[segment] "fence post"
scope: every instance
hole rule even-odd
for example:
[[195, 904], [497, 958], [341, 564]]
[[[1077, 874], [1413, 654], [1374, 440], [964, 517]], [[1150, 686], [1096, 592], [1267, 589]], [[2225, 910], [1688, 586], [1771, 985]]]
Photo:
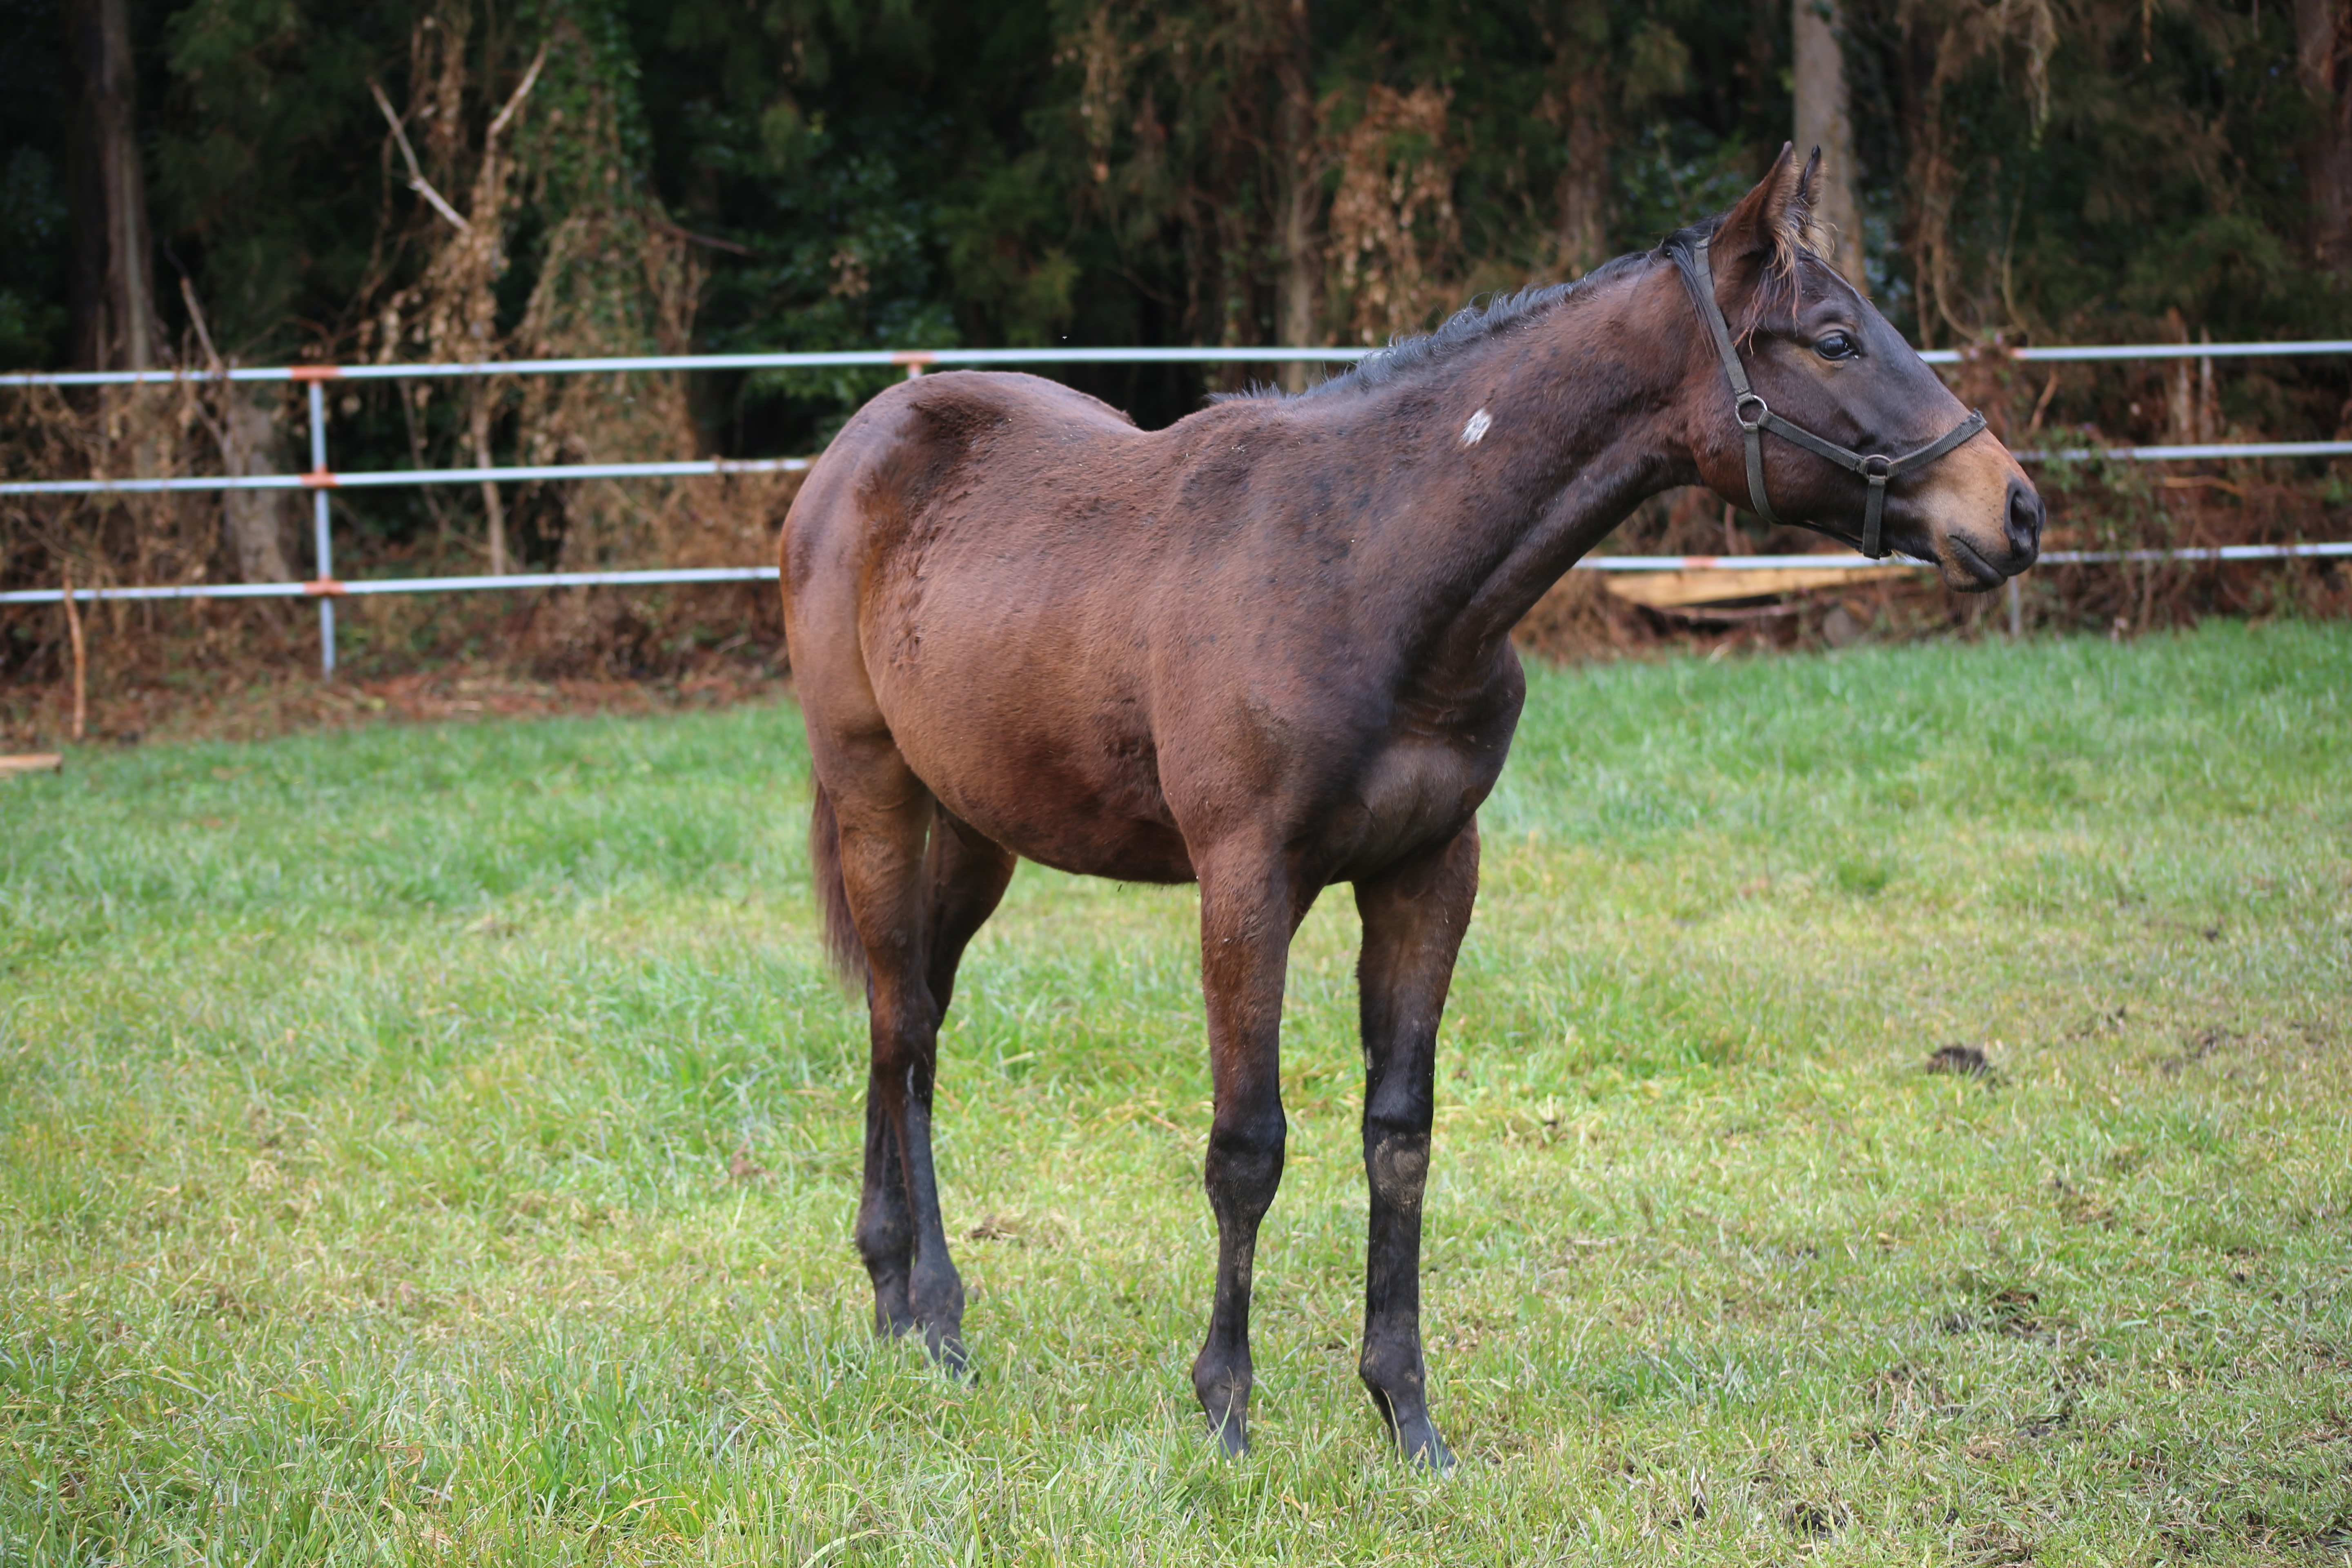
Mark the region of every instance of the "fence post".
[[[310, 435], [313, 474], [323, 476], [328, 472], [324, 390], [320, 380], [312, 379], [308, 382]], [[318, 578], [322, 584], [333, 580], [330, 531], [330, 499], [323, 481], [314, 488], [314, 544]], [[321, 594], [319, 605], [322, 678], [331, 679], [336, 669], [336, 630], [332, 595]]]

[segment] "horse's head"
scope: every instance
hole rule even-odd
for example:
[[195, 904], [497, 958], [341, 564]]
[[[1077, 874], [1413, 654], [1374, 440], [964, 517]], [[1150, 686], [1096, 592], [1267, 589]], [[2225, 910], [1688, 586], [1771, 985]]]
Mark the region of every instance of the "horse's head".
[[[1712, 229], [1688, 231], [1669, 242], [1692, 296], [1682, 303], [1694, 312], [1691, 447], [1705, 482], [1725, 499], [1853, 542], [1937, 562], [1948, 587], [1982, 592], [2029, 568], [2036, 559], [2044, 514], [2037, 490], [2003, 444], [1983, 428], [1878, 310], [1833, 270], [1812, 243], [1819, 153], [1800, 170], [1785, 145], [1769, 174]], [[1698, 294], [1710, 287], [1728, 339], [1698, 311]], [[1867, 527], [1874, 474], [1879, 479], [1882, 515], [1876, 538]], [[1751, 495], [1750, 464], [1760, 458], [1764, 495]], [[1749, 387], [1734, 404], [1734, 388], [1743, 374]]]

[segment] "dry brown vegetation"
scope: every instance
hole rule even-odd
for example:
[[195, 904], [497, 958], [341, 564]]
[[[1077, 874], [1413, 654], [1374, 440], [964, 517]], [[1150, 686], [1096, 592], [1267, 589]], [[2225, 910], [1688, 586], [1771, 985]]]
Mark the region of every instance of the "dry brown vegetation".
[[[779, 691], [786, 673], [780, 609], [771, 585], [743, 584], [344, 599], [340, 605], [342, 679], [317, 679], [317, 614], [310, 601], [111, 602], [85, 612], [91, 737], [123, 741], [202, 734], [249, 736], [379, 718], [428, 719], [559, 710], [640, 710], [751, 699]], [[1521, 647], [1554, 662], [2006, 635], [2003, 597], [1951, 595], [1926, 574], [1724, 604], [1655, 610], [1613, 595], [1603, 574], [1573, 571], [1521, 623]], [[2160, 474], [2121, 464], [2044, 486], [2053, 507], [2050, 549], [2184, 547], [2328, 536], [2337, 521], [2318, 486], [2285, 482], [2247, 463], [2210, 475]], [[2087, 631], [2125, 638], [2217, 616], [2352, 616], [2352, 574], [2335, 562], [2044, 566], [2024, 583], [2021, 608], [2026, 632]], [[649, 548], [594, 563], [714, 565], [765, 562], [797, 479], [764, 477], [675, 482], [661, 495], [604, 485], [600, 518], [623, 518]], [[120, 581], [205, 582], [208, 497], [173, 496], [58, 509], [44, 521], [85, 584]], [[71, 660], [65, 617], [56, 605], [12, 607], [19, 655], [0, 679], [0, 748], [30, 749], [65, 737], [70, 716]], [[1752, 531], [1709, 493], [1684, 489], [1648, 502], [1603, 549], [1615, 553], [1697, 554], [1802, 552], [1819, 542], [1799, 529]], [[440, 563], [393, 552], [373, 560], [354, 550], [341, 568], [347, 576], [401, 574]], [[557, 504], [543, 487], [527, 487], [522, 506]], [[146, 571], [109, 570], [110, 546]], [[152, 408], [173, 415], [179, 404], [156, 395]]]
[[[190, 10], [172, 68], [184, 96], [146, 101], [159, 146], [236, 145], [240, 169], [284, 164], [311, 131], [248, 111], [299, 78], [336, 103], [335, 153], [285, 185], [247, 185], [176, 153], [152, 171], [194, 270], [141, 298], [142, 328], [100, 359], [211, 369], [238, 356], [392, 363], [925, 342], [1371, 342], [1423, 329], [1474, 294], [1575, 275], [1737, 193], [1787, 125], [1780, 15], [1579, 4], [1523, 22], [1391, 7], [1065, 7], [1034, 78], [942, 70], [1012, 23], [924, 5], [904, 37], [793, 8], [656, 45], [565, 12], [520, 28], [467, 0], [428, 0], [361, 40], [323, 77], [285, 39], [257, 55], [224, 12]], [[2043, 366], [2008, 358], [2000, 342], [2336, 333], [2352, 132], [2334, 11], [2203, 8], [1852, 4], [1838, 56], [1861, 141], [1840, 160], [1885, 233], [1849, 235], [1889, 310], [1918, 342], [1979, 343], [1953, 380], [2013, 447], [2301, 437], [2352, 432], [2339, 361]], [[108, 605], [87, 617], [91, 722], [107, 735], [289, 723], [446, 700], [467, 681], [548, 695], [628, 680], [756, 688], [781, 676], [779, 615], [766, 590], [722, 588], [373, 599], [342, 605], [344, 681], [318, 688], [316, 612], [306, 603]], [[329, 407], [334, 467], [492, 466], [813, 450], [876, 379], [766, 384], [646, 375], [417, 380], [337, 387]], [[347, 577], [765, 562], [791, 482], [691, 479], [353, 492], [337, 498], [335, 566]], [[312, 574], [308, 498], [273, 494], [0, 500], [0, 588], [283, 580]], [[257, 474], [300, 467], [308, 421], [299, 387], [0, 393], [0, 475]], [[1632, 605], [1589, 574], [1570, 576], [1527, 620], [1526, 646], [1556, 659], [1983, 634], [2008, 627], [2006, 605], [1901, 580], [1671, 610]], [[2347, 477], [2300, 464], [2047, 467], [2052, 549], [2117, 550], [2346, 537]], [[2338, 567], [2120, 564], [2036, 572], [2020, 607], [2024, 626], [2128, 636], [2213, 616], [2342, 615], [2352, 598]], [[59, 733], [73, 663], [61, 612], [0, 609], [0, 730], [13, 745]], [[1619, 552], [1795, 552], [1819, 544], [1687, 491], [1651, 501], [1603, 548]], [[347, 268], [267, 251], [268, 289], [234, 261], [252, 225], [363, 186]], [[1183, 412], [1202, 379], [1097, 385], [1154, 422]], [[957, 131], [902, 145], [864, 107], [919, 101]]]
[[[91, 732], [100, 737], [266, 732], [380, 714], [415, 718], [709, 700], [772, 689], [785, 669], [773, 590], [749, 585], [346, 599], [341, 610], [341, 683], [317, 682], [317, 614], [308, 601], [108, 604], [86, 615]], [[738, 565], [768, 561], [795, 477], [589, 482], [417, 492], [436, 526], [394, 539], [337, 500], [338, 575], [373, 577], [516, 568], [511, 541], [529, 538], [547, 568]], [[390, 293], [362, 334], [384, 363], [403, 346], [437, 360], [487, 337], [491, 352], [546, 356], [685, 348], [689, 339], [693, 277], [680, 246], [662, 243], [644, 214], [617, 209], [550, 241], [561, 255], [510, 338], [490, 335], [488, 291], [498, 267], [472, 230], [446, 229], [420, 284]], [[1598, 574], [1571, 573], [1522, 626], [1524, 647], [1556, 660], [1992, 635], [2008, 629], [2005, 603], [1948, 594], [1926, 576], [1663, 610], [1628, 602]], [[173, 496], [10, 498], [0, 503], [0, 578], [12, 585], [180, 584], [288, 575], [306, 553], [303, 497]], [[656, 459], [698, 450], [698, 436], [682, 376], [637, 375], [374, 384], [336, 394], [335, 418], [397, 407], [417, 463], [495, 460], [499, 446], [532, 463]], [[0, 419], [0, 460], [16, 475], [250, 473], [279, 465], [298, 395], [183, 383], [158, 388], [13, 393]], [[2203, 465], [2059, 464], [2041, 469], [2053, 515], [2045, 549], [2124, 551], [2335, 537], [2343, 531], [2342, 481], [2271, 462]], [[2021, 626], [2126, 637], [2214, 616], [2352, 613], [2352, 584], [2338, 563], [2234, 564], [2127, 563], [2042, 568], [2022, 589]], [[2262, 433], [2223, 424], [2210, 372], [2189, 361], [2116, 368], [2042, 367], [2012, 360], [1993, 346], [1957, 367], [1954, 385], [2016, 447], [2100, 438], [2046, 422], [2056, 403], [2116, 404], [2160, 439], [2249, 439]], [[1437, 200], [1407, 166], [1365, 172], [1348, 163], [1334, 224], [1360, 238], [1367, 334], [1427, 290], [1428, 278], [1402, 269], [1418, 210]], [[0, 744], [26, 748], [65, 736], [70, 720], [71, 643], [58, 607], [16, 607], [0, 644]], [[1801, 528], [1768, 529], [1705, 491], [1686, 489], [1646, 502], [1602, 549], [1619, 554], [1801, 553], [1822, 542]], [[486, 152], [474, 201], [495, 203], [502, 178]], [[1391, 105], [1442, 129], [1443, 103]], [[436, 395], [460, 402], [458, 416], [435, 419]]]

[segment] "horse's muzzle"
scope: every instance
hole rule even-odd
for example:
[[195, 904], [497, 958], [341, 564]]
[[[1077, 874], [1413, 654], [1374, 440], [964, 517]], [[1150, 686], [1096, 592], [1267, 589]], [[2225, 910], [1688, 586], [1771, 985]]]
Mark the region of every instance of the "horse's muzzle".
[[2032, 485], [2021, 475], [2009, 479], [2005, 531], [2012, 556], [2001, 568], [2005, 576], [2012, 576], [2031, 567], [2038, 557], [2039, 545], [2046, 516], [2044, 505]]
[[2036, 562], [2045, 513], [2042, 500], [2028, 479], [2014, 473], [2006, 482], [2000, 523], [1997, 531], [1989, 528], [1954, 528], [1944, 533], [1937, 552], [1946, 585], [1958, 592], [1985, 593], [2029, 569]]

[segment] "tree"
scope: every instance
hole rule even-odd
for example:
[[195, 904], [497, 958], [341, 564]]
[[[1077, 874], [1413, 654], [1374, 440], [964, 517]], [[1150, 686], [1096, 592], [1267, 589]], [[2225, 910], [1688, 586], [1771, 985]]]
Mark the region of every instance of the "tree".
[[156, 363], [163, 346], [152, 290], [151, 235], [145, 173], [136, 123], [136, 71], [127, 0], [72, 0], [66, 14], [75, 95], [69, 170], [72, 220], [71, 316], [75, 362], [90, 369], [147, 369]]
[[1566, 7], [1549, 37], [1556, 63], [1542, 117], [1559, 130], [1562, 141], [1560, 170], [1554, 193], [1559, 269], [1570, 278], [1580, 277], [1612, 257], [1612, 145], [1619, 119], [1611, 90], [1620, 78], [1609, 48], [1611, 24], [1608, 6], [1600, 0], [1581, 0]]
[[1801, 160], [1818, 149], [1822, 158], [1821, 195], [1814, 213], [1835, 239], [1835, 259], [1839, 269], [1856, 289], [1867, 290], [1863, 216], [1855, 194], [1855, 155], [1837, 0], [1793, 0], [1792, 44], [1795, 149]]
[[[1282, 225], [1278, 314], [1279, 342], [1304, 347], [1320, 342], [1318, 313], [1321, 257], [1316, 239], [1320, 179], [1314, 136], [1313, 37], [1307, 0], [1287, 0], [1285, 36], [1276, 74], [1281, 97], [1276, 175]], [[1283, 384], [1292, 391], [1307, 385], [1309, 366], [1300, 363], [1284, 367]]]
[[2347, 56], [2352, 56], [2352, 14], [2344, 0], [2294, 0], [2298, 72], [2315, 110], [2314, 131], [2304, 150], [2304, 164], [2312, 214], [2313, 249], [2321, 265], [2340, 278], [2352, 268], [2352, 83], [2347, 82]]

